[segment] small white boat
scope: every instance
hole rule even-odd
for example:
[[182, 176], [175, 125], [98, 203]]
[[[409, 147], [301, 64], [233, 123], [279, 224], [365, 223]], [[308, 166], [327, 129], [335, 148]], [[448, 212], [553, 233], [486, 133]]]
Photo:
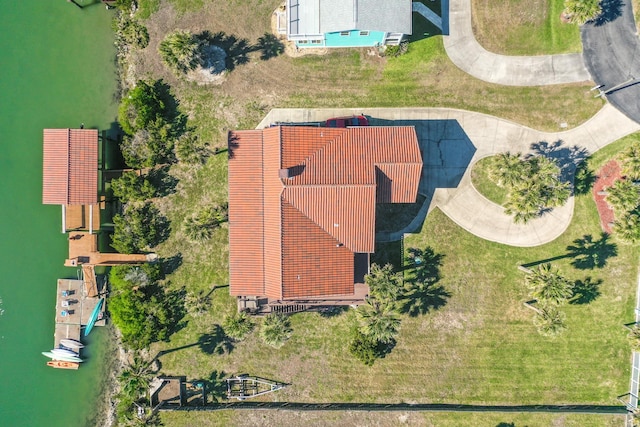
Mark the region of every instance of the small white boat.
[[52, 349], [51, 352], [52, 353], [56, 355], [66, 356], [77, 357], [78, 355], [76, 352], [69, 350], [58, 348], [54, 349]]
[[82, 343], [76, 340], [72, 339], [60, 339], [60, 344], [67, 348], [80, 349], [85, 347], [86, 346]]
[[43, 355], [50, 358], [54, 360], [66, 361], [71, 362], [82, 362], [84, 361], [80, 358], [76, 356], [69, 356], [57, 354], [55, 354], [51, 352], [42, 352]]

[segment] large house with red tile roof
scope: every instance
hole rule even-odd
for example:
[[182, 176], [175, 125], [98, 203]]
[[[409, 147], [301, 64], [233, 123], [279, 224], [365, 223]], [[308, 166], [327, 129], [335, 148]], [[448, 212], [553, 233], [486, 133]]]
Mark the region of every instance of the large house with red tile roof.
[[298, 307], [361, 304], [368, 291], [362, 277], [368, 272], [369, 256], [375, 250], [375, 203], [413, 203], [416, 199], [422, 168], [422, 159], [414, 127], [358, 127], [341, 129], [292, 126], [278, 126], [265, 129], [230, 132], [229, 139], [229, 216], [230, 293], [238, 298], [240, 309], [258, 310], [268, 308]]

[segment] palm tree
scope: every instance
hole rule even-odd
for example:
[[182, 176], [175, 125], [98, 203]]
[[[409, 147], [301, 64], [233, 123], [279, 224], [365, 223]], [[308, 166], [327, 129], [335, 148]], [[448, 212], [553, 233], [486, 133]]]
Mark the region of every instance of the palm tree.
[[200, 45], [198, 41], [190, 31], [178, 30], [167, 35], [159, 46], [159, 52], [162, 60], [172, 71], [178, 75], [183, 74], [196, 68], [201, 63], [200, 50]]
[[581, 25], [598, 17], [602, 12], [600, 4], [600, 0], [565, 0], [565, 8], [563, 13], [568, 18], [570, 22]]
[[198, 316], [202, 315], [208, 311], [211, 305], [211, 292], [204, 293], [206, 292], [203, 290], [201, 290], [196, 293], [191, 293], [187, 294], [185, 301], [185, 305], [188, 311], [194, 316]]
[[356, 316], [359, 326], [359, 331], [364, 335], [378, 342], [388, 344], [393, 342], [399, 331], [401, 321], [395, 305], [396, 304], [383, 302], [371, 298], [364, 304], [357, 308]]
[[494, 157], [490, 165], [488, 172], [491, 179], [495, 181], [498, 186], [506, 188], [510, 188], [522, 180], [523, 174], [523, 161], [520, 153], [514, 155], [509, 152], [501, 153]]
[[209, 209], [204, 209], [197, 213], [191, 216], [186, 218], [183, 225], [186, 236], [195, 243], [203, 243], [211, 238], [215, 229], [226, 219], [226, 211], [222, 208], [217, 206]]
[[226, 334], [232, 338], [236, 340], [241, 341], [246, 335], [252, 331], [255, 325], [254, 323], [245, 312], [236, 312], [231, 315], [226, 317], [223, 323], [223, 327]]
[[134, 352], [129, 361], [123, 369], [118, 378], [120, 384], [122, 388], [122, 393], [126, 396], [130, 397], [134, 401], [139, 399], [141, 395], [145, 395], [148, 391], [154, 372], [154, 367], [152, 361], [147, 361], [141, 356], [139, 352]]
[[396, 301], [400, 294], [402, 282], [402, 273], [393, 273], [393, 268], [389, 263], [382, 267], [374, 263], [371, 266], [370, 273], [365, 276], [365, 282], [369, 287], [369, 291], [371, 296], [381, 301], [390, 302]]
[[543, 306], [538, 312], [538, 313], [534, 319], [534, 324], [537, 328], [540, 334], [551, 337], [555, 337], [561, 333], [566, 329], [565, 318], [566, 320], [566, 315], [554, 306]]
[[260, 335], [264, 343], [275, 348], [279, 348], [283, 346], [286, 341], [290, 338], [293, 332], [291, 327], [289, 318], [285, 315], [280, 313], [271, 313], [265, 317], [260, 331]]
[[617, 180], [611, 187], [607, 188], [606, 200], [620, 215], [624, 212], [628, 212], [634, 210], [640, 203], [640, 188], [630, 180]]
[[559, 305], [567, 301], [573, 294], [573, 283], [560, 275], [559, 271], [553, 270], [550, 263], [546, 263], [540, 265], [529, 274], [525, 279], [527, 284], [532, 290], [532, 296], [541, 302], [555, 305]]
[[617, 232], [621, 239], [631, 243], [635, 243], [640, 241], [640, 211], [637, 209], [626, 213], [619, 219], [614, 222], [614, 230]]
[[624, 175], [634, 181], [640, 180], [640, 143], [634, 142], [633, 144], [624, 150], [621, 154], [621, 170]]

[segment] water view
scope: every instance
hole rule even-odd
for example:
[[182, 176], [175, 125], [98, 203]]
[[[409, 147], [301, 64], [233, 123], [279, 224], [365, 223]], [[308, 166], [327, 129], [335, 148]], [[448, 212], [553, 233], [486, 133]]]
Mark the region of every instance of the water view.
[[76, 269], [62, 267], [68, 251], [66, 236], [61, 233], [61, 207], [42, 205], [42, 129], [78, 127], [83, 122], [86, 128], [107, 129], [115, 119], [117, 107], [113, 100], [116, 87], [111, 12], [98, 2], [89, 6], [90, 0], [78, 1], [86, 5], [82, 10], [67, 1], [24, 0], [19, 2], [0, 2], [0, 20], [3, 30], [0, 36], [0, 136], [0, 178], [3, 184], [0, 188], [0, 239], [0, 269], [3, 275], [0, 288], [0, 418], [5, 426], [81, 426], [100, 423], [95, 417], [100, 403], [99, 394], [105, 381], [104, 370], [107, 347], [107, 332], [96, 327], [82, 356], [88, 359], [78, 371], [51, 369], [45, 365], [47, 359], [39, 353], [53, 347], [56, 282], [58, 278], [76, 278]]

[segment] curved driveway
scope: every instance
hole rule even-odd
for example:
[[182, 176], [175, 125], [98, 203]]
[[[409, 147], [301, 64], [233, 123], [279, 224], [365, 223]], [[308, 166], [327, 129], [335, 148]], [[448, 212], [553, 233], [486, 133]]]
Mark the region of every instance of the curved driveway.
[[[544, 142], [551, 144], [562, 140], [558, 152], [576, 146], [592, 153], [630, 133], [640, 130], [640, 125], [629, 119], [608, 103], [592, 118], [577, 128], [557, 133], [542, 132], [496, 117], [474, 112], [442, 108], [303, 109], [272, 109], [257, 128], [264, 128], [275, 122], [288, 123], [304, 123], [321, 122], [330, 117], [365, 114], [387, 125], [394, 125], [423, 122], [418, 137], [424, 153], [433, 153], [433, 140], [441, 152], [447, 155], [425, 160], [424, 180], [419, 188], [429, 196], [429, 176], [433, 176], [433, 159], [437, 161], [455, 156], [460, 145], [454, 145], [453, 151], [446, 152], [446, 145], [452, 143], [441, 130], [441, 121], [453, 121], [457, 123], [475, 150], [461, 173], [461, 180], [449, 188], [437, 188], [430, 201], [429, 210], [438, 207], [457, 224], [475, 235], [488, 240], [515, 246], [536, 246], [552, 241], [563, 233], [571, 222], [574, 203], [573, 198], [564, 206], [526, 224], [514, 224], [512, 217], [505, 214], [503, 208], [482, 196], [471, 184], [471, 166], [481, 158], [503, 152], [529, 152], [532, 144]], [[406, 232], [414, 232], [423, 217], [417, 219], [415, 224], [387, 238], [391, 240]], [[421, 132], [443, 135], [436, 139], [430, 136], [423, 136]]]
[[607, 11], [608, 18], [598, 21], [586, 24], [581, 29], [583, 48], [586, 66], [597, 84], [602, 85], [608, 101], [629, 117], [640, 122], [640, 43], [636, 31], [631, 1], [626, 0], [620, 3], [609, 2], [621, 8]]
[[449, 0], [448, 16], [449, 34], [443, 36], [446, 52], [454, 64], [472, 76], [485, 81], [498, 84], [514, 86], [535, 86], [559, 84], [587, 81], [592, 80], [586, 68], [581, 54], [544, 55], [536, 56], [509, 56], [492, 53], [484, 49], [476, 40], [472, 30], [471, 11], [471, 0]]

